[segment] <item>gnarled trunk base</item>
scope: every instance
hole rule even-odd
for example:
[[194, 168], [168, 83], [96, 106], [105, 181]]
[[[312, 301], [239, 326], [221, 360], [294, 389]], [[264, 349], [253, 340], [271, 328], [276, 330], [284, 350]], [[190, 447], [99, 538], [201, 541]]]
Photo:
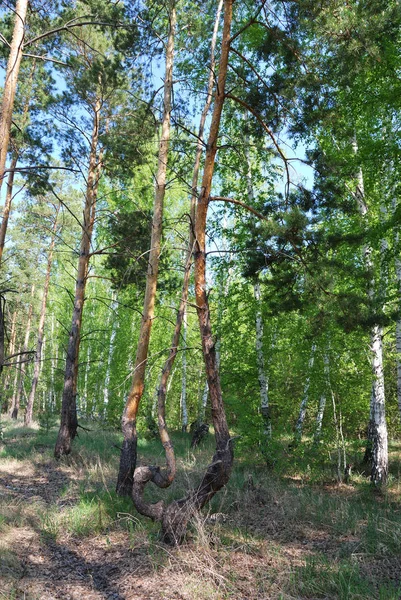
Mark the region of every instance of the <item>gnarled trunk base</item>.
[[187, 497], [173, 502], [166, 507], [162, 500], [154, 504], [147, 503], [143, 497], [144, 490], [148, 482], [152, 481], [160, 488], [166, 488], [172, 483], [158, 467], [140, 467], [135, 470], [134, 481], [132, 491], [132, 496], [134, 504], [139, 513], [161, 523], [162, 527], [161, 536], [164, 543], [175, 545], [181, 543], [185, 536], [189, 522], [212, 498], [216, 493], [226, 485], [230, 477], [233, 461], [233, 452], [231, 440], [229, 438], [222, 448], [217, 450], [201, 482], [197, 488], [189, 493]]
[[122, 429], [124, 437], [120, 458], [119, 470], [116, 488], [117, 495], [131, 497], [137, 457], [137, 440], [136, 423], [132, 421], [126, 420], [123, 416], [122, 425]]

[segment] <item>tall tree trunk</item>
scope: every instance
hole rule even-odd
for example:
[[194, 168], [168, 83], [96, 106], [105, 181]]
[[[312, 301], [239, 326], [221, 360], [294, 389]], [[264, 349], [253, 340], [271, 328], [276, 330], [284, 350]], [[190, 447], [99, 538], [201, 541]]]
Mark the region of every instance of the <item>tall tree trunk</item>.
[[176, 22], [176, 12], [174, 2], [171, 7], [168, 40], [166, 50], [164, 92], [164, 104], [161, 136], [158, 153], [158, 165], [153, 214], [151, 242], [149, 255], [143, 313], [141, 323], [132, 384], [122, 417], [122, 432], [124, 436], [117, 483], [116, 492], [120, 495], [131, 496], [133, 477], [136, 465], [137, 445], [136, 419], [139, 406], [143, 393], [149, 343], [154, 314], [160, 253], [161, 247], [163, 210], [166, 182], [171, 112], [174, 41]]
[[13, 35], [10, 47], [4, 86], [2, 104], [0, 112], [0, 191], [5, 172], [6, 157], [8, 152], [13, 109], [21, 60], [22, 58], [28, 0], [17, 0], [14, 11], [15, 17]]
[[10, 166], [10, 170], [7, 181], [7, 188], [4, 208], [3, 210], [2, 221], [0, 227], [0, 264], [1, 262], [5, 244], [6, 236], [7, 229], [13, 194], [13, 189], [15, 170], [17, 163], [18, 157], [17, 153], [14, 153], [11, 160]]
[[327, 352], [324, 356], [324, 388], [321, 394], [319, 402], [318, 411], [316, 417], [316, 427], [314, 437], [314, 443], [317, 444], [320, 439], [324, 414], [326, 405], [327, 393], [330, 387], [329, 376], [329, 358]]
[[35, 287], [36, 286], [32, 285], [31, 292], [31, 297], [32, 299], [29, 306], [27, 320], [26, 324], [24, 344], [23, 348], [22, 353], [19, 358], [19, 362], [18, 366], [20, 373], [19, 384], [14, 398], [12, 407], [11, 416], [13, 419], [17, 419], [20, 405], [20, 401], [23, 390], [24, 385], [25, 373], [25, 367], [27, 358], [27, 354], [29, 343], [30, 332], [32, 315], [33, 309], [33, 299]]
[[254, 285], [254, 293], [257, 305], [256, 308], [256, 349], [259, 387], [260, 391], [260, 404], [261, 412], [264, 424], [264, 435], [267, 441], [271, 438], [272, 431], [268, 393], [268, 382], [266, 374], [263, 346], [263, 339], [264, 335], [263, 328], [263, 323], [261, 307], [261, 299], [260, 284], [258, 280]]
[[203, 507], [229, 480], [233, 461], [233, 449], [225, 413], [219, 376], [216, 360], [215, 345], [212, 334], [206, 282], [206, 233], [207, 213], [210, 199], [221, 118], [225, 97], [225, 88], [229, 55], [233, 0], [224, 0], [224, 24], [218, 78], [213, 111], [205, 158], [205, 162], [200, 194], [197, 203], [195, 226], [195, 294], [202, 344], [211, 403], [211, 408], [216, 444], [216, 452], [198, 488], [189, 494], [187, 498], [172, 503], [163, 513], [163, 528], [164, 538], [170, 542], [177, 542], [185, 533], [188, 520], [195, 511]]
[[[395, 265], [395, 270], [398, 293], [398, 313], [396, 324], [396, 358], [397, 380], [397, 399], [400, 421], [401, 419], [401, 261], [399, 257], [399, 229], [395, 227], [394, 234]], [[394, 215], [397, 208], [397, 203], [395, 199], [393, 202], [393, 213]]]
[[113, 297], [111, 308], [111, 315], [113, 319], [112, 329], [109, 342], [109, 347], [106, 370], [104, 387], [103, 400], [103, 405], [102, 414], [105, 419], [107, 415], [107, 409], [109, 401], [109, 390], [111, 370], [111, 366], [116, 335], [117, 334], [118, 320], [116, 312], [118, 305]]
[[187, 308], [185, 305], [184, 309], [183, 320], [183, 337], [182, 360], [182, 375], [181, 396], [180, 401], [182, 420], [182, 431], [186, 433], [188, 426], [188, 420], [187, 397], [187, 362], [186, 357], [187, 335]]
[[58, 367], [58, 350], [57, 335], [55, 335], [54, 314], [52, 315], [51, 332], [52, 347], [51, 370], [51, 389], [50, 393], [51, 395], [51, 399], [50, 406], [53, 411], [56, 407], [55, 397], [56, 399], [55, 384], [55, 372]]
[[72, 321], [67, 350], [61, 413], [61, 422], [55, 449], [55, 457], [58, 458], [71, 452], [71, 444], [76, 435], [78, 426], [76, 403], [78, 370], [82, 320], [86, 286], [89, 266], [92, 236], [94, 227], [96, 203], [99, 180], [101, 172], [101, 162], [98, 158], [98, 144], [101, 103], [98, 99], [94, 107], [93, 122], [85, 203], [83, 217], [83, 224], [75, 292]]
[[[8, 350], [8, 356], [13, 356], [15, 352], [16, 330], [16, 321], [17, 311], [13, 311], [10, 339], [10, 344]], [[3, 393], [5, 397], [4, 399], [2, 411], [6, 413], [8, 412], [8, 389], [10, 384], [11, 374], [10, 370], [8, 368], [4, 383], [4, 391]]]
[[[266, 372], [263, 348], [263, 339], [264, 335], [261, 302], [260, 281], [254, 283], [254, 294], [256, 302], [256, 349], [258, 376], [260, 395], [260, 404], [261, 412], [264, 424], [264, 436], [267, 441], [271, 438], [272, 429], [271, 422], [269, 401], [268, 394], [268, 382]], [[247, 136], [245, 149], [247, 164], [247, 187], [249, 204], [252, 206], [254, 199], [254, 192], [252, 178], [251, 160], [249, 150], [249, 139]]]
[[316, 344], [313, 343], [311, 351], [311, 355], [309, 360], [308, 369], [308, 373], [306, 381], [304, 388], [303, 397], [301, 402], [299, 414], [296, 425], [295, 430], [295, 440], [294, 438], [295, 445], [301, 441], [303, 431], [303, 427], [306, 415], [306, 411], [309, 400], [309, 393], [311, 373], [313, 368], [316, 348]]
[[[20, 362], [22, 354], [22, 347], [19, 347], [18, 354], [19, 354], [17, 362], [15, 369], [15, 373], [13, 385], [13, 393], [11, 401], [10, 412], [10, 416], [12, 416], [14, 412], [14, 409], [17, 395], [18, 385], [20, 373]], [[18, 415], [18, 410], [17, 413]]]
[[[371, 330], [371, 360], [373, 377], [367, 438], [367, 445], [364, 459], [371, 467], [371, 480], [376, 485], [386, 485], [388, 470], [388, 440], [385, 407], [385, 397], [382, 346], [383, 331], [381, 325], [375, 324]], [[367, 243], [363, 251], [366, 270], [370, 276], [370, 281], [368, 291], [368, 297], [373, 305], [375, 298], [375, 284], [373, 272], [372, 249]], [[356, 197], [359, 211], [362, 219], [366, 219], [368, 208], [365, 197], [363, 173], [361, 166], [358, 170]], [[356, 156], [358, 152], [356, 137], [353, 142], [353, 149]]]
[[53, 254], [55, 245], [57, 228], [58, 224], [57, 221], [60, 208], [59, 204], [56, 211], [50, 244], [49, 248], [46, 273], [41, 306], [38, 330], [38, 336], [37, 345], [34, 362], [34, 371], [32, 383], [27, 403], [24, 421], [25, 426], [30, 426], [32, 421], [34, 400], [39, 379], [41, 364], [42, 352], [42, 348], [44, 345], [44, 333], [46, 313], [48, 295], [49, 291], [51, 272], [53, 260]]
[[[167, 507], [161, 501], [153, 505], [143, 501], [143, 490], [150, 479], [160, 487], [166, 487], [163, 483], [171, 478], [168, 449], [165, 445], [167, 466], [166, 474], [162, 474], [158, 468], [140, 467], [135, 472], [135, 483], [133, 487], [133, 498], [136, 508], [140, 513], [162, 522], [163, 538], [168, 543], [178, 543], [185, 533], [188, 521], [196, 511], [203, 507], [228, 481], [232, 467], [233, 451], [225, 414], [216, 359], [215, 346], [211, 331], [210, 314], [206, 289], [206, 250], [205, 246], [207, 213], [210, 197], [220, 123], [225, 96], [225, 85], [227, 73], [233, 0], [224, 0], [225, 11], [221, 58], [213, 113], [208, 141], [206, 148], [205, 164], [200, 195], [197, 204], [195, 224], [195, 286], [196, 302], [207, 375], [211, 399], [211, 404], [216, 443], [216, 452], [199, 486], [185, 498], [174, 502]], [[165, 408], [159, 404], [159, 410]]]

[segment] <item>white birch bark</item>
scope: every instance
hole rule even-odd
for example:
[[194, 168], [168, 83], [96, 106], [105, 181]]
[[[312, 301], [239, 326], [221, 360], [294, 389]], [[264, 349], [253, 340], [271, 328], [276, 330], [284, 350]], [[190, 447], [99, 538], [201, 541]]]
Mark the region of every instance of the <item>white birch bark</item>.
[[57, 340], [55, 336], [55, 318], [53, 313], [51, 321], [51, 333], [52, 347], [51, 370], [51, 379], [50, 402], [49, 406], [51, 410], [55, 410], [55, 369], [57, 368], [58, 360], [58, 347]]
[[258, 372], [258, 376], [260, 395], [260, 408], [264, 423], [264, 435], [268, 440], [271, 436], [272, 430], [271, 424], [268, 391], [268, 380], [266, 374], [263, 346], [263, 339], [264, 335], [262, 314], [261, 307], [261, 297], [260, 284], [259, 281], [254, 284], [254, 292], [256, 303], [256, 352]]
[[[8, 350], [8, 356], [12, 356], [15, 352], [16, 330], [16, 321], [17, 313], [15, 310], [13, 313], [12, 320], [10, 340], [10, 344]], [[7, 412], [8, 404], [8, 391], [10, 384], [11, 377], [11, 373], [10, 368], [8, 368], [4, 384], [4, 393], [6, 396], [5, 401], [3, 397], [3, 401], [5, 402], [5, 407], [4, 411]], [[0, 413], [2, 409], [0, 406]]]
[[[256, 302], [256, 352], [258, 375], [260, 398], [260, 409], [264, 424], [264, 437], [270, 440], [272, 432], [268, 391], [268, 377], [267, 379], [263, 347], [263, 343], [264, 331], [262, 313], [260, 284], [258, 280], [254, 285], [254, 295]], [[249, 204], [252, 206], [254, 199], [254, 192], [252, 178], [251, 161], [249, 151], [249, 139], [245, 138], [245, 152], [247, 163], [247, 187]]]
[[26, 325], [25, 336], [24, 341], [23, 352], [19, 358], [19, 363], [18, 367], [20, 372], [20, 376], [19, 383], [13, 403], [12, 411], [11, 415], [13, 419], [17, 419], [20, 406], [21, 395], [22, 395], [24, 388], [24, 382], [26, 367], [26, 362], [27, 356], [26, 352], [28, 351], [29, 341], [33, 307], [33, 299], [35, 287], [36, 286], [32, 285], [31, 290], [31, 300], [28, 311], [28, 315]]
[[[399, 314], [396, 323], [396, 358], [397, 380], [397, 399], [400, 421], [401, 419], [401, 260], [399, 257], [399, 229], [395, 227], [394, 232], [395, 267], [395, 272], [398, 291], [398, 308]], [[393, 202], [393, 212], [394, 214], [397, 208], [397, 203], [394, 197]]]
[[[372, 355], [371, 361], [373, 377], [371, 397], [370, 416], [368, 430], [367, 451], [364, 457], [368, 459], [371, 451], [371, 480], [376, 485], [386, 484], [388, 469], [388, 450], [387, 427], [385, 411], [385, 397], [382, 350], [382, 342], [383, 334], [381, 325], [376, 324], [372, 327], [370, 348]], [[358, 171], [356, 197], [360, 214], [362, 218], [366, 217], [368, 210], [365, 194], [362, 167]], [[363, 250], [366, 270], [373, 273], [372, 249], [367, 243]], [[375, 284], [373, 275], [369, 284], [368, 295], [371, 301], [375, 298]], [[358, 146], [355, 138], [353, 144], [354, 153], [358, 154]]]
[[187, 335], [187, 309], [185, 305], [183, 320], [183, 337], [182, 360], [182, 377], [181, 396], [180, 401], [182, 420], [182, 431], [186, 433], [188, 426], [188, 421], [187, 398], [187, 361], [186, 357]]
[[[104, 417], [106, 416], [107, 408], [109, 401], [109, 388], [110, 382], [111, 366], [115, 341], [118, 325], [118, 319], [114, 318], [110, 337], [108, 355], [107, 364], [104, 387], [103, 394], [103, 413]], [[115, 315], [118, 307], [117, 302], [113, 298], [111, 309], [111, 315]]]
[[327, 354], [325, 354], [324, 359], [324, 388], [319, 400], [319, 405], [317, 414], [316, 419], [316, 426], [314, 440], [316, 444], [319, 441], [321, 433], [324, 414], [326, 403], [326, 395], [330, 384], [329, 379], [329, 359]]
[[308, 369], [308, 373], [304, 388], [303, 397], [301, 402], [299, 414], [296, 425], [295, 430], [297, 440], [301, 440], [302, 437], [303, 427], [306, 415], [306, 411], [309, 400], [309, 393], [311, 373], [313, 368], [316, 348], [316, 344], [313, 343], [311, 351], [311, 355], [309, 360]]

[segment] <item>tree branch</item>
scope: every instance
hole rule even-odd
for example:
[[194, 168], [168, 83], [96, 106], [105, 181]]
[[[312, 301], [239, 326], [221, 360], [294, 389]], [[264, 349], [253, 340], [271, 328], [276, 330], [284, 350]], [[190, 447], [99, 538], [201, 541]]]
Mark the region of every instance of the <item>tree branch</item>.
[[267, 221], [265, 222], [270, 222], [269, 219], [252, 207], [238, 200], [227, 197], [215, 196], [209, 198], [210, 201], [214, 201], [230, 203], [238, 205], [244, 208], [262, 220]]

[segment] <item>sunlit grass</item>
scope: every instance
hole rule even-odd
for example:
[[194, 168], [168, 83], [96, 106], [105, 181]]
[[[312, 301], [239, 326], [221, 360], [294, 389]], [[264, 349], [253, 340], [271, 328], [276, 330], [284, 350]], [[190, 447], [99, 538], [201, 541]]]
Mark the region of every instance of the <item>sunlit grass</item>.
[[[116, 496], [115, 484], [122, 435], [117, 431], [88, 424], [91, 431], [80, 430], [71, 455], [58, 462], [52, 458], [57, 429], [25, 428], [6, 419], [4, 423], [4, 439], [0, 446], [0, 475], [9, 484], [0, 502], [0, 537], [11, 541], [16, 530], [27, 528], [37, 534], [44, 543], [79, 539], [90, 544], [97, 538], [111, 544], [115, 535], [125, 535], [128, 550], [145, 552], [155, 571], [169, 574], [177, 583], [183, 598], [213, 599], [239, 598], [237, 591], [246, 585], [258, 590], [261, 598], [321, 598], [394, 600], [401, 597], [401, 592], [385, 575], [379, 580], [367, 577], [362, 565], [381, 560], [398, 559], [401, 555], [401, 512], [397, 494], [401, 483], [395, 473], [398, 465], [392, 464], [389, 490], [375, 494], [366, 477], [356, 472], [348, 485], [337, 484], [328, 458], [309, 469], [316, 449], [305, 447], [302, 456], [295, 457], [287, 473], [286, 465], [292, 460], [285, 442], [276, 450], [279, 462], [274, 470], [249, 452], [236, 461], [228, 485], [218, 493], [190, 527], [186, 545], [174, 551], [159, 543], [159, 526], [137, 514], [130, 499]], [[166, 503], [185, 496], [190, 488], [198, 485], [215, 449], [212, 434], [195, 450], [190, 449], [190, 435], [173, 431], [172, 436], [176, 451], [178, 470], [176, 481], [166, 491], [149, 484], [145, 495], [151, 502], [163, 499]], [[138, 455], [141, 462], [164, 466], [164, 453], [159, 441], [139, 439]], [[5, 564], [19, 571], [14, 552], [3, 545]], [[391, 460], [400, 460], [400, 444], [391, 445]], [[303, 548], [296, 560], [289, 558], [287, 547]], [[319, 548], [319, 541], [329, 549], [327, 554]], [[212, 513], [219, 513], [221, 519], [211, 520]], [[24, 485], [29, 491], [29, 502], [24, 495]]]

